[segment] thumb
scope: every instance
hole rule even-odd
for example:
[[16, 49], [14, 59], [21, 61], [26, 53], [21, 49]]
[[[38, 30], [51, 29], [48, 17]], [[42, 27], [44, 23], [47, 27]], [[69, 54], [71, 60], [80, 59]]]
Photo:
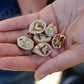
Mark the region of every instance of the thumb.
[[53, 73], [54, 72], [62, 71], [73, 66], [78, 64], [84, 62], [84, 55], [83, 57], [84, 53], [84, 45], [80, 44], [82, 45], [76, 45], [78, 44], [74, 45], [69, 49], [55, 57], [51, 59], [50, 59], [41, 65], [37, 70], [35, 74], [35, 78], [36, 80], [40, 80], [49, 74]]
[[47, 4], [47, 0], [18, 0], [18, 2], [20, 6], [22, 13], [22, 14], [26, 14], [24, 15], [28, 14], [39, 11], [40, 10], [46, 6]]

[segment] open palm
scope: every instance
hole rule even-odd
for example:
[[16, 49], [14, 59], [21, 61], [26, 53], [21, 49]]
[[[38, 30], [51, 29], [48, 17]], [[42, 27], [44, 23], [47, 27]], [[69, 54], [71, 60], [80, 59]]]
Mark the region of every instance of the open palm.
[[[35, 79], [40, 79], [53, 72], [60, 71], [64, 70], [68, 68], [78, 64], [84, 62], [84, 37], [83, 39], [84, 33], [84, 27], [83, 29], [84, 18], [83, 13], [84, 15], [84, 0], [56, 0], [56, 1], [42, 10], [36, 13], [30, 14], [32, 15], [27, 15], [14, 18], [3, 21], [0, 22], [0, 57], [1, 55], [0, 62], [0, 68], [2, 69], [13, 70], [30, 71], [36, 71], [35, 77], [37, 78]], [[16, 42], [17, 38], [23, 35], [26, 35], [27, 31], [28, 33], [28, 28], [32, 21], [36, 20], [37, 19], [41, 19], [45, 20], [48, 24], [52, 22], [57, 26], [58, 30], [58, 32], [63, 34], [67, 37], [65, 45], [62, 49], [59, 50], [53, 49], [53, 54], [52, 52], [51, 56], [45, 57], [38, 56], [36, 55], [28, 56], [29, 51], [26, 51], [22, 50], [18, 47]]]

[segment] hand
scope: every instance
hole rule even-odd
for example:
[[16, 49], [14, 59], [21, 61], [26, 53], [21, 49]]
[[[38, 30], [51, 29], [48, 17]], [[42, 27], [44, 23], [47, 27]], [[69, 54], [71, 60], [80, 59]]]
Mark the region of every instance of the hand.
[[[39, 80], [46, 76], [47, 75], [54, 72], [61, 71], [62, 71], [73, 66], [81, 63], [84, 62], [84, 37], [83, 39], [84, 33], [83, 34], [84, 30], [83, 26], [84, 20], [84, 0], [56, 0], [54, 3], [48, 6], [39, 12], [29, 15], [22, 16], [0, 22], [0, 32], [1, 30], [0, 37], [1, 37], [0, 40], [1, 43], [0, 44], [1, 49], [0, 52], [0, 56], [2, 57], [0, 60], [0, 67], [1, 69], [14, 70], [32, 71], [36, 71], [35, 76], [36, 79]], [[67, 39], [66, 40], [65, 46], [61, 49], [59, 50], [53, 49], [53, 52], [51, 56], [49, 57], [42, 57], [35, 55], [33, 56], [25, 56], [25, 52], [26, 54], [27, 55], [27, 51], [23, 51], [19, 49], [16, 43], [16, 39], [20, 36], [25, 35], [28, 30], [28, 28], [31, 22], [35, 20], [37, 19], [41, 19], [45, 20], [48, 24], [52, 22], [57, 26], [59, 33], [61, 33], [65, 35]], [[4, 56], [6, 57], [3, 57]]]
[[38, 11], [45, 7], [47, 4], [47, 0], [42, 0], [44, 1], [40, 0], [18, 0], [18, 2], [20, 6], [22, 13], [22, 14], [26, 15], [27, 14], [33, 13]]

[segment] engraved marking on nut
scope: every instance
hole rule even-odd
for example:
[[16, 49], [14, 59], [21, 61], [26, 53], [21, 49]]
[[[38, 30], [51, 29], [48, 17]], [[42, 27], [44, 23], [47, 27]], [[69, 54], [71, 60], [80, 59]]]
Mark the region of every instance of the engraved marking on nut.
[[45, 31], [46, 35], [51, 36], [52, 36], [56, 35], [57, 31], [56, 25], [55, 27], [53, 24], [53, 23], [49, 24], [45, 29]]
[[42, 31], [43, 29], [44, 24], [43, 26], [40, 22], [36, 22], [33, 29], [35, 31]]
[[49, 56], [50, 55], [52, 51], [52, 47], [47, 43], [38, 43], [40, 44], [36, 45], [33, 51], [35, 53], [41, 56]]
[[31, 50], [34, 46], [34, 42], [30, 39], [25, 36], [22, 36], [18, 38], [17, 41], [19, 47], [25, 50]]
[[36, 21], [32, 22], [29, 28], [29, 33], [36, 34], [42, 33], [46, 27], [46, 22], [42, 20], [34, 20]]
[[65, 36], [61, 34], [58, 34], [54, 36], [52, 40], [52, 46], [55, 48], [60, 49], [64, 44], [65, 40]]
[[48, 36], [44, 34], [37, 34], [39, 35], [34, 35], [33, 40], [36, 42], [34, 43], [39, 43], [46, 42], [47, 43], [51, 41], [51, 37]]

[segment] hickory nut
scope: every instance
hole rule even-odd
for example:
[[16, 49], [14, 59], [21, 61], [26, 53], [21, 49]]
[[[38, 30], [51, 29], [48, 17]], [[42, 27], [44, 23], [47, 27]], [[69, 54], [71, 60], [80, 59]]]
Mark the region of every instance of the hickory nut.
[[31, 41], [31, 39], [26, 37], [27, 36], [22, 36], [17, 39], [17, 43], [19, 47], [25, 50], [30, 50], [34, 47], [34, 43], [32, 39]]
[[41, 56], [46, 56], [50, 55], [52, 51], [52, 47], [47, 43], [41, 43], [37, 44], [33, 50], [33, 52]]
[[56, 26], [52, 25], [54, 24], [53, 23], [49, 24], [45, 29], [45, 32], [47, 36], [52, 36], [56, 35], [57, 31], [57, 30]]
[[46, 26], [46, 22], [45, 22], [42, 20], [34, 20], [36, 21], [32, 22], [29, 28], [29, 33], [36, 34], [42, 33], [44, 30]]
[[51, 41], [51, 37], [47, 36], [44, 34], [36, 34], [38, 35], [34, 35], [33, 38], [34, 42], [37, 44], [38, 43], [42, 43], [43, 42], [47, 43]]
[[58, 34], [54, 36], [52, 40], [52, 45], [53, 47], [58, 49], [62, 48], [62, 47], [64, 44], [65, 40], [65, 36], [61, 34]]

